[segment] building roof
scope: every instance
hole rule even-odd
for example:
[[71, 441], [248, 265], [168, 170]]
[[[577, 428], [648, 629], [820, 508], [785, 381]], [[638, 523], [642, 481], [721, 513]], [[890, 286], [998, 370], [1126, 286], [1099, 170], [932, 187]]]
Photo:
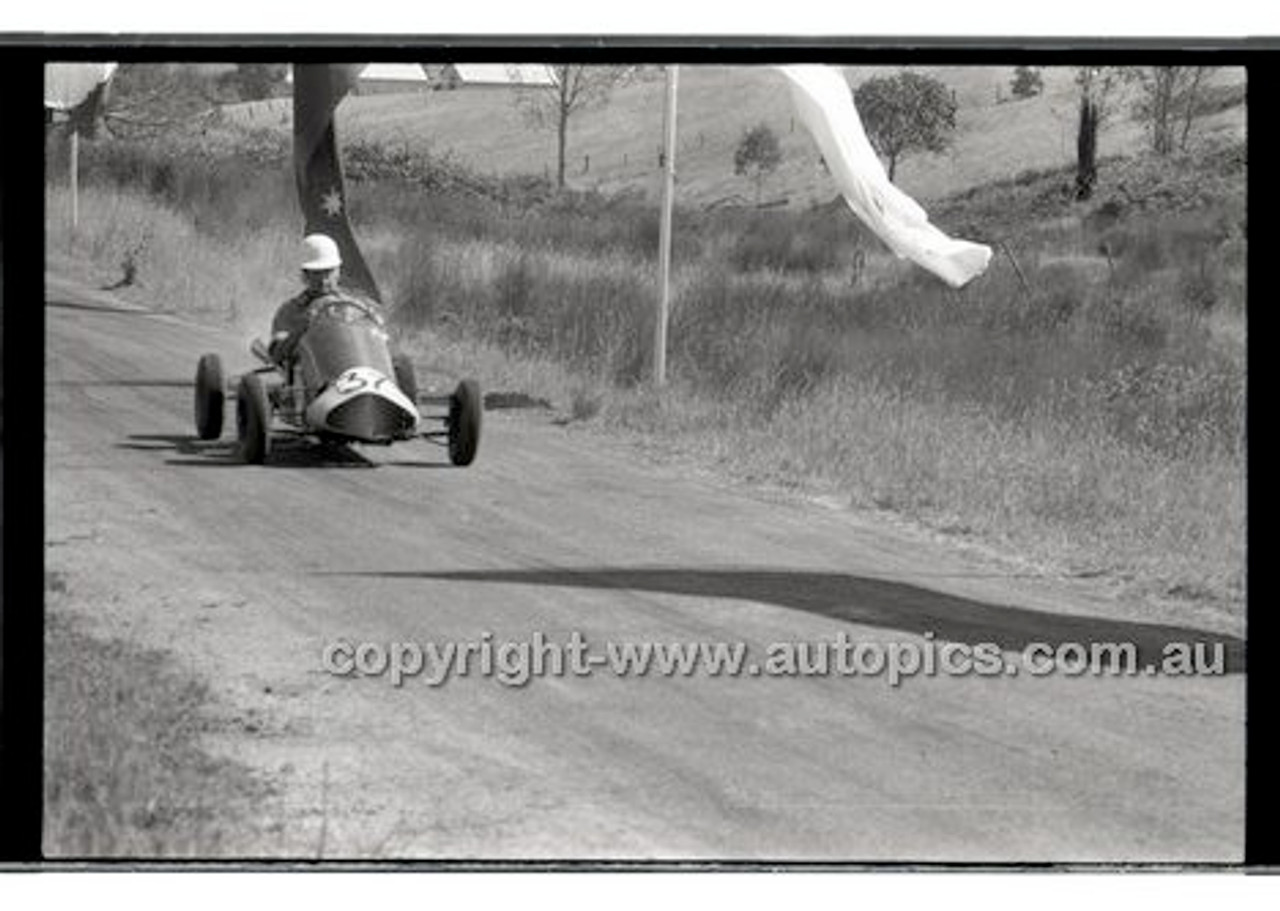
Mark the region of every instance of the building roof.
[[[358, 81], [373, 80], [396, 82], [403, 82], [407, 84], [421, 84], [430, 81], [424, 65], [413, 63], [371, 63], [361, 67], [358, 77]], [[286, 83], [293, 84], [293, 67], [290, 65], [286, 78]]]
[[557, 84], [553, 68], [544, 64], [451, 64], [445, 69], [445, 79], [452, 79], [464, 85], [507, 85], [552, 86]]
[[414, 63], [371, 63], [364, 67], [359, 76], [359, 81], [375, 80], [419, 84], [428, 82], [428, 75], [423, 65]]
[[[359, 81], [374, 80], [389, 82], [402, 82], [415, 85], [435, 81], [472, 86], [522, 85], [527, 86], [555, 86], [557, 82], [553, 68], [543, 64], [450, 64], [435, 72], [438, 66], [412, 63], [370, 63], [360, 71]], [[293, 80], [292, 66], [285, 80], [291, 84]]]

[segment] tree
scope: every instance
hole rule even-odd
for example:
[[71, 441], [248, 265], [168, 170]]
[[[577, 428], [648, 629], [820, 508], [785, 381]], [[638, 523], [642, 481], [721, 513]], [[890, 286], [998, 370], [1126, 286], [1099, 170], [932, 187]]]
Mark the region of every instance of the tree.
[[288, 65], [252, 63], [237, 64], [235, 70], [227, 73], [220, 77], [220, 86], [224, 86], [243, 101], [261, 100], [273, 97], [276, 87], [284, 83], [288, 70]]
[[893, 181], [898, 161], [913, 151], [942, 152], [950, 145], [955, 127], [957, 106], [952, 93], [942, 81], [909, 71], [902, 71], [896, 75], [869, 79], [858, 87], [855, 93], [855, 102], [873, 147], [887, 161], [889, 181]]
[[1017, 66], [1011, 82], [1011, 91], [1014, 97], [1023, 99], [1033, 97], [1043, 92], [1043, 81], [1038, 68], [1026, 66]]
[[1091, 198], [1097, 176], [1097, 142], [1099, 132], [1111, 114], [1114, 93], [1121, 84], [1131, 78], [1131, 72], [1123, 67], [1079, 67], [1075, 80], [1081, 91], [1077, 136], [1076, 199], [1082, 201]]
[[556, 85], [525, 88], [517, 93], [515, 101], [526, 121], [539, 128], [555, 128], [557, 135], [557, 187], [565, 187], [565, 166], [568, 129], [571, 118], [582, 110], [605, 102], [613, 89], [632, 78], [635, 67], [617, 66], [558, 65], [551, 67], [556, 77]]
[[110, 96], [104, 115], [105, 128], [113, 135], [128, 136], [154, 134], [201, 121], [214, 116], [218, 105], [228, 99], [221, 93], [217, 78], [192, 65], [135, 63], [121, 65], [112, 81]]
[[763, 183], [780, 165], [782, 158], [781, 147], [776, 135], [767, 124], [761, 123], [744, 133], [734, 153], [734, 175], [747, 176], [756, 185], [756, 202], [760, 202]]
[[[1147, 124], [1152, 150], [1157, 156], [1169, 155], [1176, 147], [1185, 150], [1197, 109], [1199, 90], [1210, 67], [1145, 67], [1134, 69], [1134, 79], [1138, 84], [1140, 92], [1134, 111], [1135, 115]], [[1175, 143], [1175, 133], [1180, 128], [1180, 135]]]

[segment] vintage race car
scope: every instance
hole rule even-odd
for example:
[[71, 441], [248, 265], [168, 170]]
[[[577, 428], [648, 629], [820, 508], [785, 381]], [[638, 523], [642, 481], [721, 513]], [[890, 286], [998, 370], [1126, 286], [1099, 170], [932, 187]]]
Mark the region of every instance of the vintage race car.
[[[483, 407], [478, 385], [472, 380], [461, 381], [451, 395], [423, 397], [421, 403], [444, 408], [443, 413], [423, 414], [411, 361], [402, 354], [392, 355], [387, 334], [374, 305], [347, 295], [330, 295], [311, 304], [309, 323], [296, 345], [296, 357], [288, 367], [278, 362], [259, 339], [250, 348], [263, 366], [236, 378], [226, 378], [218, 354], [201, 356], [195, 378], [195, 424], [200, 439], [211, 440], [221, 436], [227, 394], [235, 394], [237, 435], [243, 460], [260, 465], [270, 457], [273, 434], [290, 433], [330, 442], [384, 444], [421, 437], [446, 444], [451, 462], [462, 467], [474, 461], [479, 441]], [[424, 421], [442, 421], [443, 429], [420, 430]]]

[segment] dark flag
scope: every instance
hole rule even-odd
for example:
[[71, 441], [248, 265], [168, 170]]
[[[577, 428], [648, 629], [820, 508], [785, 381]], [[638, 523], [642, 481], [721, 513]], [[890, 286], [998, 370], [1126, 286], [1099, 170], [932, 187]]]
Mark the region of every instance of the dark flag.
[[361, 254], [348, 220], [347, 201], [334, 127], [334, 113], [337, 106], [354, 84], [364, 64], [309, 64], [293, 66], [294, 165], [299, 198], [305, 221], [305, 233], [324, 233], [337, 243], [342, 257], [341, 284], [382, 301], [379, 289]]

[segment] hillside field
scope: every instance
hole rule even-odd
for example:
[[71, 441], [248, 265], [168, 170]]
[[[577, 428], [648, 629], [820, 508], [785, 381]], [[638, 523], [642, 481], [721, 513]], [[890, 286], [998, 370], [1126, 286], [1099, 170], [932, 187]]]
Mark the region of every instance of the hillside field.
[[[1026, 100], [1010, 100], [1011, 66], [914, 67], [953, 88], [959, 108], [954, 146], [944, 154], [906, 157], [900, 164], [896, 182], [905, 190], [925, 202], [1027, 171], [1064, 167], [1074, 162], [1077, 95], [1073, 68], [1043, 68], [1044, 93]], [[765, 197], [803, 205], [830, 200], [837, 191], [820, 166], [816, 148], [794, 116], [783, 78], [761, 66], [733, 67], [689, 65], [679, 68], [677, 191], [682, 204], [695, 206], [735, 197], [753, 198], [752, 184], [732, 173], [733, 150], [745, 130], [761, 122], [770, 125], [783, 143], [783, 164], [765, 186]], [[516, 109], [512, 90], [499, 88], [348, 97], [338, 108], [339, 141], [371, 141], [453, 157], [479, 174], [555, 176], [555, 132], [530, 126]], [[659, 191], [664, 81], [651, 77], [616, 90], [605, 105], [578, 113], [570, 122], [566, 175], [570, 187], [607, 193], [636, 192], [655, 198]], [[1131, 117], [1131, 98], [1119, 97], [1115, 116], [1100, 135], [1100, 156], [1131, 155], [1143, 149], [1143, 126]], [[1221, 145], [1238, 141], [1245, 136], [1245, 107], [1238, 105], [1197, 121], [1195, 138]], [[290, 120], [288, 98], [228, 107], [229, 118], [238, 123], [287, 131]], [[848, 67], [846, 72], [853, 87], [873, 76], [895, 73], [900, 67]], [[1243, 68], [1223, 68], [1212, 76], [1213, 86], [1241, 86], [1246, 79]]]

